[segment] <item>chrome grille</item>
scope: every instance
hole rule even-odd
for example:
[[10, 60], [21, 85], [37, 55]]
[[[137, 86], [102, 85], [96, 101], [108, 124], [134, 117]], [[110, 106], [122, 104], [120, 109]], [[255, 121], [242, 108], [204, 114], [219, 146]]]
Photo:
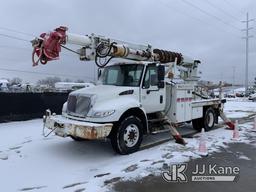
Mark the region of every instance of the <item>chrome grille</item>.
[[67, 110], [68, 114], [75, 116], [81, 117], [85, 117], [89, 111], [90, 109], [91, 101], [90, 97], [86, 96], [83, 96], [69, 95], [67, 105]]

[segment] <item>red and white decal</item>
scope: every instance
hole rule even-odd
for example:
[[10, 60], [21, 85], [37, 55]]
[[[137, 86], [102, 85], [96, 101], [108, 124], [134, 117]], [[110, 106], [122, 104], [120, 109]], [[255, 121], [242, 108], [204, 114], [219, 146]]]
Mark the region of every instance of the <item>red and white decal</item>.
[[190, 97], [186, 98], [177, 98], [177, 102], [191, 102], [192, 100], [192, 98]]

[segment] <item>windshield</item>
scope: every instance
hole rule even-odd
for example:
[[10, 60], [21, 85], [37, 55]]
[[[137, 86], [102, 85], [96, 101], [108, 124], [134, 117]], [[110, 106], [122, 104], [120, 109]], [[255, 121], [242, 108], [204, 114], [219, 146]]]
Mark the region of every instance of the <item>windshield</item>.
[[133, 64], [125, 64], [123, 65], [119, 65], [109, 66], [104, 69], [102, 77], [102, 84], [105, 85], [128, 86], [132, 86], [133, 87], [138, 86], [140, 85], [140, 81], [143, 69], [143, 65]]

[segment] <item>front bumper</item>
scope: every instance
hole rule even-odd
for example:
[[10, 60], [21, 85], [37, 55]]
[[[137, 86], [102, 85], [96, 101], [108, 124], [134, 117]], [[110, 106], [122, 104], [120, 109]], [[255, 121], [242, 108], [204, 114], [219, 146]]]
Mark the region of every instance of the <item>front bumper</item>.
[[47, 115], [49, 116], [44, 116], [44, 126], [48, 128], [49, 129], [53, 130], [54, 133], [59, 136], [64, 137], [72, 136], [87, 139], [93, 140], [94, 139], [100, 139], [105, 138], [110, 134], [113, 124], [109, 123], [102, 124], [85, 122], [74, 120], [69, 119], [60, 115]]

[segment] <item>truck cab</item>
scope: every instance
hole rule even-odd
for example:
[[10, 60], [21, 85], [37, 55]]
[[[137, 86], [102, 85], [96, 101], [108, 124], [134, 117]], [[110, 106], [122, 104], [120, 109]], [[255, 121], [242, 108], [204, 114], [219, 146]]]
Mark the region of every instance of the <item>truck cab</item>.
[[149, 133], [147, 115], [165, 110], [166, 96], [166, 91], [164, 81], [163, 66], [156, 63], [148, 62], [134, 62], [132, 63], [118, 63], [105, 67], [99, 74], [99, 81], [95, 87], [85, 88], [74, 91], [70, 93], [67, 101], [63, 106], [62, 115], [51, 116], [51, 118], [46, 118], [46, 128], [55, 129], [56, 134], [64, 137], [69, 136], [76, 140], [110, 138], [113, 148], [120, 153], [130, 153], [137, 150], [142, 140], [143, 134]]

